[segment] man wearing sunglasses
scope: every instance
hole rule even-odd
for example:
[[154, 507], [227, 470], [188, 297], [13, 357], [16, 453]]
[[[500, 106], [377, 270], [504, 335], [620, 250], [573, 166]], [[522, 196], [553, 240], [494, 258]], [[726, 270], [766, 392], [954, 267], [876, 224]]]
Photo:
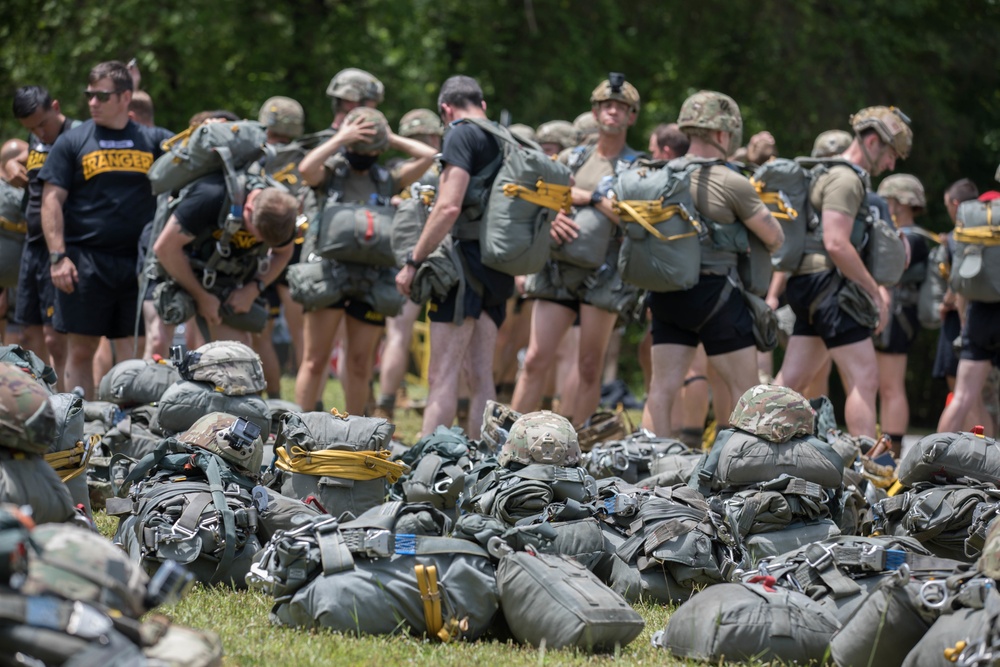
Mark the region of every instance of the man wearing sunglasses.
[[67, 358], [63, 376], [67, 387], [82, 386], [86, 398], [92, 398], [94, 382], [92, 364], [101, 336], [106, 336], [114, 342], [118, 361], [132, 356], [129, 338], [135, 320], [138, 283], [136, 279], [137, 245], [143, 226], [154, 216], [155, 202], [146, 174], [161, 150], [145, 130], [128, 117], [134, 82], [126, 66], [116, 60], [99, 64], [91, 70], [85, 94], [92, 119], [61, 135], [38, 176], [43, 183], [41, 216], [42, 227], [48, 248], [52, 282], [56, 289], [55, 330], [67, 333]]

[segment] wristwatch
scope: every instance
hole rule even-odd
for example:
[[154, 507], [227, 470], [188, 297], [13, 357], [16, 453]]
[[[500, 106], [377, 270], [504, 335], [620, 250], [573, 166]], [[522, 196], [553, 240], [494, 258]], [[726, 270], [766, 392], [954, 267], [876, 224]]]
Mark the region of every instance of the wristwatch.
[[407, 253], [404, 264], [410, 266], [416, 269], [423, 263], [417, 261], [414, 259], [412, 251]]
[[596, 189], [591, 195], [590, 202], [591, 206], [595, 206], [599, 204], [606, 196]]
[[67, 257], [67, 254], [64, 252], [52, 252], [49, 256], [50, 267], [57, 264], [63, 259]]

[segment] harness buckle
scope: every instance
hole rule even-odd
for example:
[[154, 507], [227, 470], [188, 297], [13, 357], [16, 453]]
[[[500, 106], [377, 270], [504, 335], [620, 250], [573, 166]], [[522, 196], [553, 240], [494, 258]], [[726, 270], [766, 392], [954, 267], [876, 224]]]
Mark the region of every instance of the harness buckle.
[[834, 549], [830, 546], [819, 544], [815, 545], [823, 552], [814, 562], [807, 553], [805, 561], [807, 565], [819, 571], [825, 569], [827, 565], [831, 564], [834, 560]]
[[217, 277], [217, 272], [213, 269], [204, 269], [201, 282], [203, 287], [207, 290], [211, 290], [215, 285]]

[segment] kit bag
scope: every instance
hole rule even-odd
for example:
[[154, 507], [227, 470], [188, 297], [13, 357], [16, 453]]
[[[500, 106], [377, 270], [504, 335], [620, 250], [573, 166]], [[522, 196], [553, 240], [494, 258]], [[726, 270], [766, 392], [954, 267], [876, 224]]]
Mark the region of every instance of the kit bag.
[[931, 434], [922, 438], [913, 446], [909, 448], [897, 467], [897, 476], [901, 484], [909, 487], [921, 482], [933, 482], [937, 484], [951, 484], [964, 477], [984, 482], [995, 483], [1000, 477], [1000, 449], [993, 438], [967, 432]]
[[164, 361], [150, 361], [138, 359], [132, 359], [118, 363], [101, 379], [98, 391], [98, 400], [114, 403], [121, 407], [125, 408], [157, 402], [169, 386], [181, 380], [180, 373], [171, 365]]
[[261, 428], [262, 432], [267, 433], [270, 429], [269, 411], [266, 402], [256, 394], [238, 395], [228, 395], [213, 388], [212, 384], [204, 382], [181, 381], [168, 388], [159, 401], [156, 413], [156, 427], [164, 433], [177, 433], [187, 430], [201, 417], [212, 412], [222, 412], [246, 418]]
[[950, 259], [947, 244], [940, 244], [929, 251], [927, 276], [920, 286], [917, 301], [918, 318], [922, 327], [929, 329], [936, 330], [941, 327], [942, 321], [939, 308], [949, 287], [948, 280], [950, 269]]
[[594, 445], [590, 452], [584, 454], [585, 466], [589, 473], [597, 479], [612, 477], [619, 477], [629, 483], [636, 484], [640, 479], [648, 477], [661, 458], [665, 457], [690, 454], [691, 450], [683, 443], [676, 439], [650, 437], [642, 433], [629, 436], [622, 440], [605, 442]]
[[346, 294], [344, 290], [348, 277], [348, 270], [341, 262], [322, 261], [305, 261], [289, 266], [286, 273], [290, 293], [293, 300], [301, 304], [308, 311], [324, 308], [342, 300]]
[[761, 199], [781, 226], [784, 234], [783, 244], [770, 259], [775, 271], [795, 271], [801, 263], [807, 235], [818, 227], [819, 221], [809, 202], [811, 173], [796, 160], [785, 158], [775, 158], [758, 167], [751, 180]]
[[592, 206], [578, 208], [572, 219], [579, 227], [576, 238], [558, 244], [552, 243], [551, 259], [586, 269], [595, 269], [601, 266], [606, 260], [609, 248], [615, 232], [615, 225], [609, 218]]
[[32, 506], [32, 520], [36, 523], [63, 522], [70, 520], [74, 516], [75, 508], [74, 498], [53, 469], [41, 456], [0, 448], [0, 502], [21, 506]]
[[762, 559], [780, 555], [814, 542], [838, 537], [841, 533], [839, 528], [835, 522], [829, 519], [823, 519], [816, 521], [808, 522], [796, 521], [777, 531], [749, 534], [743, 541], [751, 563], [755, 564]]
[[698, 282], [701, 262], [701, 238], [709, 233], [698, 217], [690, 191], [690, 175], [699, 165], [676, 169], [667, 164], [638, 162], [636, 166], [618, 175], [612, 190], [615, 194], [614, 207], [620, 217], [625, 230], [617, 265], [622, 279], [642, 289], [658, 292], [666, 292], [690, 289]]
[[712, 586], [696, 594], [672, 613], [664, 630], [653, 635], [653, 645], [666, 649], [675, 657], [717, 664], [742, 661], [816, 663], [823, 662], [831, 639], [840, 628], [840, 623], [829, 610], [803, 594], [763, 583], [729, 583]]
[[646, 626], [643, 619], [621, 596], [610, 589], [580, 563], [571, 557], [538, 553], [516, 552], [503, 556], [497, 568], [497, 584], [504, 616], [512, 635], [522, 643], [554, 649], [574, 647], [587, 652], [616, 651], [636, 638]]
[[393, 221], [396, 211], [391, 205], [379, 205], [328, 201], [323, 209], [316, 249], [317, 254], [328, 259], [372, 266], [395, 267], [396, 261], [391, 242]]
[[21, 206], [24, 193], [22, 189], [13, 187], [5, 181], [0, 181], [0, 288], [10, 288], [17, 285], [22, 254], [27, 232], [27, 225]]
[[956, 245], [952, 260], [950, 279], [952, 289], [969, 300], [990, 303], [1000, 302], [1000, 200], [985, 202], [974, 200], [960, 204], [956, 218], [956, 225], [953, 235]]
[[264, 155], [267, 140], [266, 129], [261, 123], [250, 121], [228, 122], [207, 122], [183, 132], [163, 142], [164, 153], [152, 165], [147, 174], [151, 182], [154, 195], [176, 192], [196, 179], [223, 169], [224, 160], [228, 160], [235, 169], [240, 169]]

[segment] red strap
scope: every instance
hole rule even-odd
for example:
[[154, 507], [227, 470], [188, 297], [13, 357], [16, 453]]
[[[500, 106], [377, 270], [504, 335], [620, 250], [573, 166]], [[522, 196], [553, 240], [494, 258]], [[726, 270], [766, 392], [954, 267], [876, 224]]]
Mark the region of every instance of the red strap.
[[776, 592], [775, 586], [776, 582], [776, 578], [770, 575], [766, 576], [757, 575], [749, 579], [747, 583], [761, 583], [766, 592]]
[[371, 211], [366, 210], [367, 224], [367, 228], [365, 234], [365, 240], [369, 241], [373, 238], [374, 234], [374, 220], [373, 215]]

